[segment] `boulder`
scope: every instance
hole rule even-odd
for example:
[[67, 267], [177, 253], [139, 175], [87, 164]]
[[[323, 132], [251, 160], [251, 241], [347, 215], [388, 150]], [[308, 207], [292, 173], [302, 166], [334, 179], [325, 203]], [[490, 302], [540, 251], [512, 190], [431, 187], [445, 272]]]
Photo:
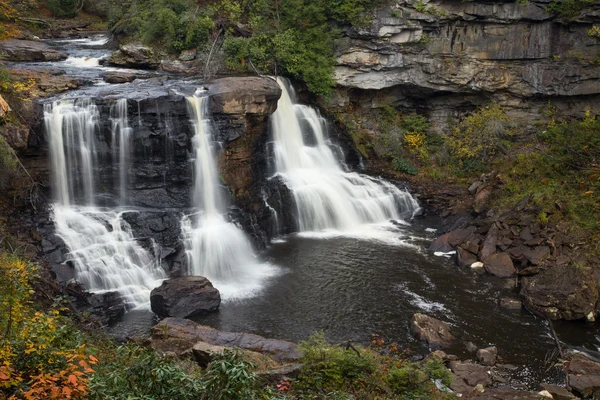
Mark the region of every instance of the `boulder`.
[[538, 246], [533, 248], [526, 248], [522, 251], [524, 256], [532, 265], [538, 265], [542, 263], [544, 259], [550, 255], [550, 248], [546, 246]]
[[590, 270], [569, 265], [562, 265], [547, 270], [529, 279], [521, 291], [525, 306], [534, 313], [550, 319], [560, 319], [573, 320], [582, 319], [595, 320], [595, 306], [599, 298], [596, 282]]
[[494, 254], [484, 259], [484, 267], [487, 272], [491, 274], [499, 277], [506, 278], [510, 277], [517, 272], [510, 257], [507, 253], [502, 252]]
[[573, 400], [577, 397], [570, 392], [564, 387], [546, 383], [540, 383], [540, 389], [546, 391], [551, 394], [553, 399], [558, 400]]
[[136, 74], [128, 72], [118, 71], [109, 71], [101, 74], [101, 76], [105, 82], [113, 84], [119, 84], [131, 82], [137, 78]]
[[277, 108], [277, 102], [280, 97], [282, 92], [277, 82], [273, 79], [258, 77], [227, 77], [229, 78], [216, 79], [207, 85], [213, 104], [212, 109], [214, 113], [241, 115], [251, 114], [255, 115], [268, 116], [272, 114]]
[[473, 207], [476, 212], [480, 212], [483, 210], [492, 194], [492, 189], [488, 187], [486, 187], [480, 190], [479, 190], [475, 196], [474, 202], [474, 206]]
[[150, 298], [152, 311], [162, 318], [169, 317], [184, 318], [216, 311], [220, 305], [221, 299], [219, 292], [206, 277], [182, 277], [165, 280], [162, 285], [152, 290]]
[[479, 349], [476, 354], [477, 358], [479, 362], [486, 366], [494, 366], [496, 363], [498, 350], [497, 352], [497, 347], [493, 346], [487, 348]]
[[410, 328], [413, 335], [420, 340], [428, 343], [430, 347], [437, 348], [441, 348], [449, 346], [453, 340], [453, 336], [451, 335], [449, 327], [446, 323], [429, 316], [418, 313], [413, 315]]
[[36, 61], [59, 61], [67, 58], [67, 53], [53, 49], [45, 43], [37, 41], [11, 39], [0, 42], [0, 60], [27, 62]]
[[477, 256], [466, 250], [460, 247], [458, 247], [456, 251], [456, 261], [458, 266], [462, 267], [466, 267], [470, 266], [474, 263], [477, 262]]
[[302, 371], [303, 365], [295, 363], [297, 364], [289, 364], [282, 367], [266, 371], [267, 372], [259, 372], [256, 374], [260, 381], [266, 385], [274, 385], [284, 380], [289, 380], [294, 379], [298, 377]]
[[138, 43], [131, 43], [133, 44], [121, 45], [118, 51], [113, 52], [108, 60], [108, 64], [124, 67], [146, 69], [157, 69], [160, 63], [157, 56], [151, 48]]
[[484, 260], [496, 252], [496, 248], [498, 241], [499, 235], [499, 231], [496, 225], [494, 223], [488, 231], [479, 253], [479, 259]]
[[213, 345], [228, 347], [236, 347], [269, 355], [278, 362], [293, 362], [299, 359], [300, 353], [297, 344], [281, 340], [265, 338], [254, 334], [228, 332], [220, 331], [210, 327], [201, 325], [190, 320], [177, 318], [166, 318], [152, 328], [151, 346], [156, 350], [162, 353], [170, 351], [180, 354], [191, 351], [194, 345], [201, 341]]
[[488, 373], [488, 368], [484, 366], [467, 362], [453, 361], [449, 363], [449, 368], [459, 381], [463, 381], [467, 386], [474, 387], [480, 384], [485, 386], [491, 384], [492, 381]]
[[[216, 355], [223, 352], [227, 347], [218, 345], [214, 345], [200, 341], [195, 344], [192, 348], [192, 353], [196, 362], [202, 367], [205, 368], [211, 363]], [[255, 370], [260, 371], [267, 371], [278, 367], [279, 366], [274, 360], [269, 357], [254, 351], [239, 349], [243, 356], [244, 360], [254, 365]]]
[[513, 389], [504, 387], [500, 387], [498, 388], [491, 388], [484, 391], [475, 395], [472, 399], [485, 400], [547, 400], [548, 398], [543, 395], [539, 393], [530, 391]]
[[569, 382], [572, 389], [584, 398], [592, 398], [596, 399], [600, 398], [600, 363], [591, 360], [581, 353], [576, 353], [571, 359], [568, 365]]

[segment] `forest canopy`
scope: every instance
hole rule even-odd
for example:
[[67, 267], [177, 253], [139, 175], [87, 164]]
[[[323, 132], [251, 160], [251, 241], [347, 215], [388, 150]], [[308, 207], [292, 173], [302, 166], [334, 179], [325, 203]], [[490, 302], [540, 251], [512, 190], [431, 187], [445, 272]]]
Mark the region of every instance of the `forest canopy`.
[[335, 38], [339, 36], [341, 27], [351, 25], [362, 25], [370, 22], [370, 12], [385, 1], [381, 0], [230, 0], [212, 1], [178, 0], [140, 0], [112, 1], [108, 22], [115, 33], [128, 35], [138, 38], [147, 44], [163, 48], [167, 51], [174, 52], [195, 48], [202, 50], [208, 49], [214, 40], [223, 39], [222, 47], [227, 57], [226, 62], [227, 67], [236, 71], [259, 71], [266, 74], [284, 74], [304, 81], [311, 92], [321, 95], [328, 94], [333, 84], [332, 77], [335, 61], [333, 48]]

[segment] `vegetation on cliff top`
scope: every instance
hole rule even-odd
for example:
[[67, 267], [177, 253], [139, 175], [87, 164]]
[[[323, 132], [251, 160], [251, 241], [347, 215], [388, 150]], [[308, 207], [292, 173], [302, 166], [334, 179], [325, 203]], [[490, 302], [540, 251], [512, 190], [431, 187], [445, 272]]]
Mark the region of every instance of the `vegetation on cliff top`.
[[207, 51], [215, 40], [224, 38], [223, 48], [227, 56], [226, 65], [234, 71], [256, 71], [266, 74], [283, 74], [305, 81], [311, 93], [328, 94], [333, 84], [332, 76], [335, 61], [333, 52], [334, 40], [339, 34], [338, 26], [352, 24], [363, 24], [368, 21], [368, 12], [385, 1], [347, 0], [328, 1], [324, 0], [222, 0], [214, 2], [198, 2], [194, 0], [141, 0], [137, 1], [112, 2], [109, 24], [115, 32], [136, 37], [151, 45], [159, 45], [168, 51], [174, 52], [194, 48]]

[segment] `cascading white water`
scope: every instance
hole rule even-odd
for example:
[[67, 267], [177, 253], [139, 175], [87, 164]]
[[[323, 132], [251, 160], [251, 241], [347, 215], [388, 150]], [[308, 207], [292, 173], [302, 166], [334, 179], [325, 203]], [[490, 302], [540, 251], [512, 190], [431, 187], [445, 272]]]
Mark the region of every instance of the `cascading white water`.
[[250, 242], [242, 230], [227, 220], [225, 214], [226, 210], [221, 196], [214, 155], [211, 121], [208, 106], [208, 97], [187, 97], [189, 111], [194, 132], [193, 138], [195, 183], [193, 195], [194, 206], [198, 209], [198, 213], [182, 218], [182, 234], [188, 258], [189, 274], [207, 277], [220, 291], [224, 299], [246, 297], [256, 294], [261, 287], [263, 279], [273, 274], [274, 268], [267, 264], [258, 263]]
[[57, 235], [63, 239], [69, 251], [68, 260], [73, 263], [75, 270], [75, 278], [86, 286], [91, 292], [98, 293], [117, 290], [130, 308], [148, 308], [150, 290], [159, 285], [165, 274], [163, 270], [147, 251], [136, 242], [128, 225], [117, 211], [104, 211], [94, 206], [94, 171], [98, 166], [96, 160], [95, 134], [98, 127], [99, 111], [90, 99], [81, 99], [76, 101], [62, 101], [44, 105], [45, 126], [49, 139], [51, 160], [56, 202], [52, 212]]
[[119, 171], [119, 193], [121, 205], [125, 205], [127, 200], [127, 177], [129, 165], [129, 145], [132, 129], [129, 124], [127, 109], [127, 99], [118, 99], [110, 109], [110, 116], [112, 124], [111, 128], [112, 134], [112, 139], [113, 159], [118, 161], [117, 167]]
[[414, 213], [419, 207], [415, 199], [407, 192], [400, 189], [386, 181], [344, 170], [327, 142], [326, 129], [326, 122], [314, 108], [296, 103], [295, 94], [288, 81], [278, 77], [278, 82], [283, 91], [276, 111], [271, 117], [274, 146], [275, 169], [293, 193], [297, 208], [298, 223], [300, 231], [319, 231], [332, 230], [346, 232], [357, 231], [361, 226], [412, 217]]

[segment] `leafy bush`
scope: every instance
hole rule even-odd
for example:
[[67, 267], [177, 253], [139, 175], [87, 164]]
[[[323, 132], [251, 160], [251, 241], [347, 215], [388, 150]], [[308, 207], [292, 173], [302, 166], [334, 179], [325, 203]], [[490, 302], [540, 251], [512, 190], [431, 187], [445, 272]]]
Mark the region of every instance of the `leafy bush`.
[[556, 14], [560, 17], [568, 21], [570, 21], [577, 17], [582, 10], [593, 3], [593, 0], [563, 0], [561, 1], [553, 1], [550, 5], [546, 7], [546, 11]]
[[323, 388], [327, 390], [338, 390], [343, 388], [348, 383], [375, 372], [377, 368], [376, 361], [372, 354], [365, 351], [356, 352], [352, 350], [346, 350], [338, 346], [332, 346], [325, 341], [323, 333], [312, 335], [307, 341], [300, 343], [300, 349], [302, 353], [302, 360], [304, 367], [300, 380], [303, 386], [311, 388], [316, 387]]
[[210, 364], [204, 379], [209, 400], [250, 399], [258, 398], [257, 392], [256, 377], [250, 372], [252, 365], [244, 360], [242, 353], [234, 349], [232, 350], [227, 349], [222, 353], [217, 355]]
[[457, 159], [463, 169], [468, 169], [474, 165], [487, 162], [495, 155], [504, 149], [503, 144], [504, 139], [513, 135], [511, 122], [505, 112], [501, 107], [495, 105], [481, 108], [465, 118], [457, 125], [450, 135], [448, 143], [453, 156]]
[[153, 400], [172, 399], [191, 400], [202, 398], [205, 386], [199, 374], [189, 373], [177, 365], [174, 361], [165, 359], [152, 350], [130, 345], [104, 350], [98, 364], [90, 382], [90, 399], [96, 399], [135, 400], [133, 399]]
[[83, 0], [47, 0], [48, 7], [52, 12], [54, 16], [71, 18], [76, 16], [78, 11], [81, 6]]
[[407, 160], [403, 158], [398, 156], [399, 157], [395, 157], [392, 161], [392, 165], [393, 167], [396, 171], [406, 173], [412, 175], [417, 175], [418, 173], [418, 169], [408, 161]]

